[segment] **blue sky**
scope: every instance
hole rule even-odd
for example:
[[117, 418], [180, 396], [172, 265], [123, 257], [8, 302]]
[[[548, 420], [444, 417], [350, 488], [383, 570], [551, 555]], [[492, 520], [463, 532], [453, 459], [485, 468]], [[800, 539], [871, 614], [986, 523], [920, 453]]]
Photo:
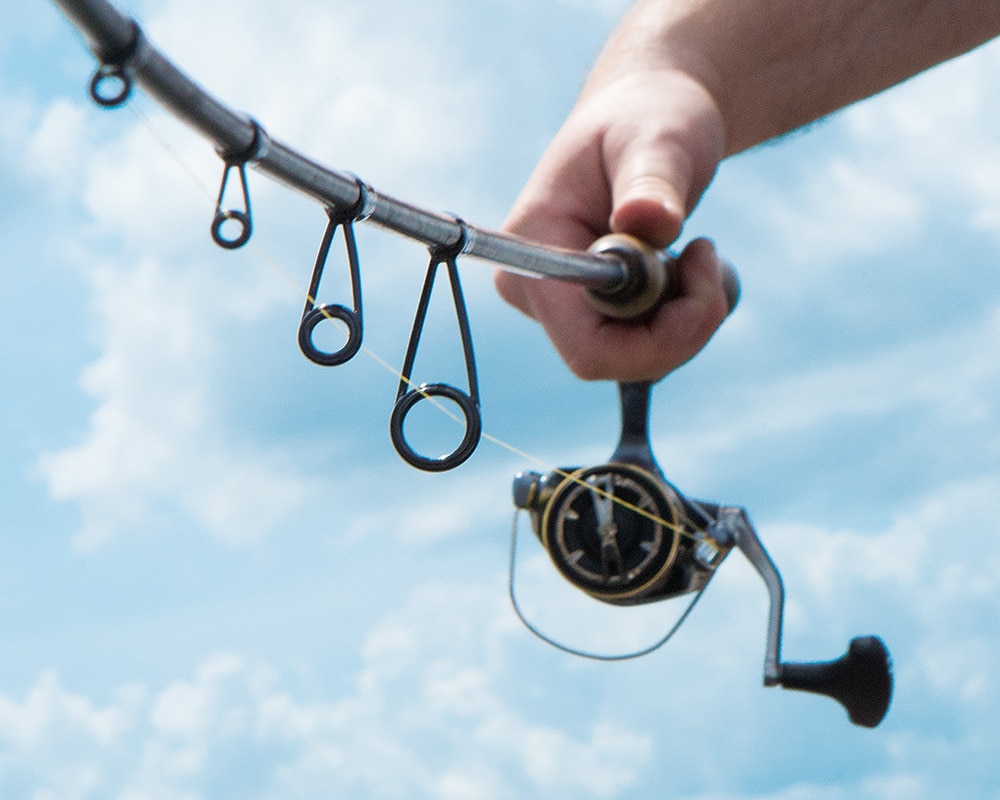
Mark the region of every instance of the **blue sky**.
[[[760, 687], [766, 611], [764, 585], [733, 555], [677, 638], [655, 655], [614, 666], [578, 660], [539, 643], [517, 623], [505, 596], [511, 477], [524, 461], [486, 441], [463, 468], [440, 476], [414, 472], [392, 452], [386, 427], [397, 379], [368, 356], [331, 371], [305, 361], [294, 339], [303, 296], [276, 267], [304, 286], [325, 223], [320, 208], [251, 173], [257, 247], [223, 253], [207, 237], [220, 166], [210, 148], [138, 95], [133, 110], [98, 111], [84, 94], [94, 63], [53, 5], [37, 2], [6, 6], [0, 33], [0, 303], [0, 588], [0, 796], [38, 800], [202, 800], [341, 797], [466, 799], [674, 797], [689, 800], [834, 800], [997, 796], [1000, 650], [1000, 270], [1000, 49], [990, 45], [796, 135], [727, 162], [684, 234], [713, 236], [743, 278], [742, 305], [702, 354], [655, 389], [654, 448], [668, 477], [690, 495], [747, 506], [785, 579], [788, 598], [784, 655], [793, 661], [836, 657], [854, 634], [881, 633], [894, 655], [898, 691], [888, 718], [876, 731], [855, 729], [832, 701]], [[154, 42], [212, 91], [321, 163], [353, 171], [393, 195], [495, 228], [571, 104], [587, 67], [625, 2], [514, 0], [494, 3], [284, 2], [129, 2]], [[486, 431], [551, 464], [600, 463], [614, 448], [617, 409], [613, 386], [581, 384], [565, 371], [539, 330], [497, 300], [485, 264], [462, 263], [478, 357]], [[368, 347], [391, 363], [400, 364], [426, 258], [420, 247], [367, 227], [360, 231]], [[554, 580], [543, 553], [524, 545], [521, 576], [535, 611], [579, 644], [628, 647], [666, 628], [676, 608], [592, 609]], [[420, 380], [460, 379], [447, 310], [437, 307], [417, 367]]]

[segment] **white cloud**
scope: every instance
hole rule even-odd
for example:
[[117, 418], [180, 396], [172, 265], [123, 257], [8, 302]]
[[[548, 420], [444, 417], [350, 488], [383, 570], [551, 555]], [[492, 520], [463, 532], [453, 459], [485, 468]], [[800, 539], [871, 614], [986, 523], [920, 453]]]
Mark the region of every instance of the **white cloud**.
[[1000, 129], [996, 122], [995, 110], [1000, 97], [994, 78], [1000, 59], [1000, 45], [992, 42], [975, 52], [929, 72], [889, 93], [877, 102], [855, 106], [844, 115], [845, 127], [870, 164], [909, 190], [923, 192], [971, 206], [974, 218], [996, 214], [1000, 199], [995, 178], [1000, 147]]
[[109, 704], [102, 706], [81, 695], [64, 689], [53, 671], [45, 671], [21, 701], [0, 694], [0, 791], [7, 796], [31, 797], [35, 800], [83, 800], [94, 797], [106, 780], [109, 756], [127, 745], [128, 737], [144, 702], [144, 691], [138, 686], [122, 687]]
[[832, 786], [817, 785], [800, 783], [773, 792], [759, 793], [723, 793], [701, 794], [687, 797], [683, 800], [904, 800], [918, 800], [931, 797], [924, 790], [923, 780], [907, 775], [888, 775], [874, 777], [855, 784]]
[[[251, 541], [283, 521], [317, 485], [291, 466], [288, 454], [255, 447], [212, 410], [221, 389], [213, 380], [218, 360], [226, 358], [219, 341], [228, 324], [246, 324], [292, 296], [283, 280], [254, 255], [234, 257], [215, 250], [219, 262], [239, 260], [240, 280], [232, 280], [231, 264], [202, 263], [220, 163], [206, 143], [157, 111], [144, 112], [154, 132], [126, 111], [116, 112], [121, 126], [109, 140], [91, 141], [79, 134], [88, 126], [83, 106], [60, 99], [38, 114], [28, 147], [45, 166], [44, 179], [57, 188], [78, 187], [92, 220], [69, 232], [75, 261], [92, 276], [99, 356], [82, 375], [81, 386], [97, 403], [82, 441], [42, 457], [42, 469], [55, 498], [79, 503], [84, 520], [76, 545], [89, 549], [127, 529], [154, 525], [179, 509], [221, 539]], [[441, 49], [419, 46], [423, 32], [399, 27], [373, 29], [353, 6], [302, 2], [276, 15], [265, 3], [256, 11], [224, 4], [196, 8], [200, 24], [192, 25], [192, 5], [176, 3], [157, 8], [144, 23], [155, 41], [197, 80], [203, 75], [224, 101], [237, 107], [253, 99], [253, 112], [278, 119], [295, 147], [307, 151], [334, 142], [345, 158], [331, 166], [353, 168], [369, 157], [389, 174], [426, 184], [445, 162], [453, 164], [478, 141], [482, 115], [470, 115], [469, 99], [483, 96], [474, 77], [458, 78]], [[437, 538], [469, 521], [465, 510], [446, 518], [436, 513], [408, 512], [402, 528], [414, 536]], [[293, 216], [279, 201], [286, 190], [251, 174], [254, 208]], [[112, 242], [124, 244], [124, 253], [114, 261], [106, 256]], [[307, 255], [321, 231], [318, 208], [316, 230], [308, 236]], [[367, 286], [380, 287], [377, 272]]]
[[80, 104], [63, 99], [58, 99], [45, 108], [26, 144], [25, 166], [46, 179], [59, 195], [65, 196], [79, 187], [74, 177], [79, 174], [79, 164], [87, 159], [86, 112]]
[[786, 269], [772, 271], [770, 275], [776, 279], [770, 289], [793, 293], [796, 283], [795, 276], [829, 279], [831, 267], [848, 262], [859, 253], [885, 252], [913, 233], [923, 217], [923, 205], [920, 197], [864, 163], [857, 163], [841, 158], [812, 169], [803, 187], [798, 192], [760, 186], [752, 202], [763, 210], [768, 226], [778, 233]]
[[21, 703], [7, 696], [0, 697], [0, 734], [9, 746], [23, 754], [42, 752], [53, 737], [61, 737], [69, 730], [75, 729], [101, 746], [111, 746], [120, 741], [122, 735], [130, 726], [138, 704], [142, 701], [144, 692], [137, 687], [124, 687], [119, 691], [113, 704], [105, 708], [99, 708], [86, 698], [65, 691], [60, 685], [56, 672], [46, 671], [39, 676], [37, 681]]
[[599, 725], [594, 728], [588, 741], [576, 743], [560, 730], [530, 730], [525, 737], [522, 730], [510, 731], [520, 739], [519, 743], [528, 773], [543, 791], [566, 789], [585, 792], [598, 797], [613, 797], [637, 780], [636, 765], [644, 763], [651, 754], [651, 742], [649, 738], [618, 729], [610, 725]]
[[[742, 258], [752, 268], [752, 287], [787, 305], [820, 297], [834, 304], [866, 289], [858, 283], [859, 263], [880, 269], [879, 258], [890, 259], [925, 236], [956, 235], [975, 229], [996, 232], [1000, 211], [1000, 132], [995, 111], [1000, 102], [995, 76], [1000, 57], [1000, 44], [994, 42], [976, 52], [925, 73], [881, 95], [855, 105], [806, 132], [723, 165], [717, 185], [707, 193], [705, 205], [710, 211], [720, 199], [728, 219], [719, 219], [723, 236], [735, 232], [744, 242]], [[912, 263], [907, 263], [916, 287], [920, 275], [951, 269], [949, 265]], [[845, 274], [854, 276], [850, 284], [842, 280]], [[729, 222], [735, 213], [742, 224]]]
[[[841, 646], [840, 635], [878, 607], [880, 620], [896, 617], [897, 635], [889, 638], [897, 666], [897, 698], [883, 733], [865, 734], [872, 756], [831, 782], [798, 780], [801, 765], [780, 775], [781, 762], [763, 768], [773, 789], [750, 794], [734, 788], [757, 767], [735, 762], [726, 745], [706, 751], [696, 731], [727, 724], [726, 742], [755, 742], [768, 724], [800, 725], [814, 737], [817, 718], [806, 698], [783, 699], [758, 687], [758, 675], [746, 675], [745, 649], [757, 666], [763, 626], [747, 625], [747, 613], [759, 608], [764, 589], [748, 569], [726, 565], [705, 606], [662, 659], [643, 659], [613, 680], [625, 684], [612, 691], [600, 676], [611, 669], [537, 651], [513, 622], [498, 579], [485, 584], [425, 584], [368, 632], [358, 668], [348, 680], [308, 692], [281, 672], [233, 653], [213, 654], [191, 675], [158, 687], [124, 686], [103, 703], [66, 687], [49, 671], [22, 698], [0, 693], [0, 791], [27, 786], [34, 796], [126, 800], [213, 800], [220, 780], [244, 797], [306, 799], [336, 795], [396, 798], [618, 797], [649, 789], [663, 770], [677, 787], [698, 784], [698, 774], [727, 775], [728, 790], [682, 795], [695, 800], [810, 800], [932, 798], [959, 779], [962, 764], [980, 755], [982, 736], [990, 740], [999, 700], [991, 679], [1000, 647], [982, 621], [999, 600], [1000, 552], [990, 531], [988, 502], [1000, 489], [997, 477], [938, 491], [881, 531], [834, 531], [771, 523], [761, 533], [785, 574], [791, 601], [786, 637], [796, 655], [811, 641]], [[941, 717], [960, 717], [967, 739], [939, 743]], [[830, 715], [830, 742], [848, 735], [840, 716]], [[553, 724], [551, 709], [572, 703], [576, 711]], [[519, 665], [515, 651], [536, 652], [536, 663]], [[760, 708], [791, 708], [768, 723]], [[987, 780], [971, 778], [969, 798]]]
[[[844, 631], [846, 624], [864, 624], [866, 617], [891, 627], [887, 640], [896, 657], [900, 713], [906, 716], [939, 713], [943, 706], [971, 726], [990, 725], [1000, 712], [1000, 696], [991, 677], [1000, 669], [998, 633], [991, 628], [992, 610], [1000, 607], [1000, 549], [995, 538], [995, 498], [1000, 495], [1000, 476], [994, 474], [932, 490], [882, 531], [833, 531], [794, 525], [768, 525], [762, 534], [789, 578], [794, 605], [799, 611], [789, 629], [795, 638], [809, 638], [819, 631]], [[921, 711], [922, 704], [933, 701], [936, 711]]]
[[446, 48], [437, 46], [440, 32], [434, 21], [443, 8], [433, 7], [426, 14], [406, 15], [412, 24], [387, 23], [385, 8], [374, 17], [363, 7], [348, 3], [301, 2], [279, 9], [265, 3], [246, 4], [226, 1], [208, 6], [181, 1], [151, 9], [144, 22], [155, 45], [226, 104], [251, 114], [274, 136], [330, 167], [355, 171], [390, 193], [415, 191], [474, 149], [487, 131], [482, 110], [489, 94], [472, 64], [456, 70]]
[[404, 543], [428, 545], [463, 536], [485, 529], [493, 529], [508, 519], [511, 512], [509, 485], [502, 479], [495, 479], [493, 471], [487, 476], [471, 462], [462, 472], [451, 475], [428, 493], [419, 490], [428, 484], [416, 480], [412, 485], [415, 491], [389, 496], [384, 490], [373, 493], [372, 502], [357, 509], [348, 522], [348, 535], [354, 538], [373, 536], [385, 537], [387, 530]]
[[469, 585], [426, 586], [414, 594], [409, 604], [372, 630], [355, 684], [334, 688], [330, 699], [297, 697], [279, 684], [283, 676], [233, 654], [221, 653], [206, 659], [193, 677], [174, 681], [157, 692], [126, 686], [104, 705], [62, 687], [52, 673], [42, 675], [23, 701], [1, 694], [0, 792], [19, 781], [39, 798], [68, 786], [61, 775], [92, 776], [89, 784], [70, 798], [185, 798], [211, 800], [217, 775], [248, 797], [314, 798], [340, 796], [452, 798], [456, 797], [512, 798], [517, 796], [616, 797], [635, 782], [650, 756], [650, 738], [599, 718], [584, 722], [579, 736], [532, 720], [531, 711], [519, 711], [505, 696], [502, 658], [507, 627], [491, 593]]
[[[995, 476], [935, 490], [879, 530], [832, 529], [773, 518], [761, 532], [789, 583], [788, 655], [834, 656], [852, 634], [887, 620], [900, 683], [896, 703], [884, 728], [864, 740], [839, 714], [822, 732], [810, 701], [759, 689], [764, 591], [757, 577], [731, 560], [675, 643], [654, 657], [612, 669], [552, 654], [515, 626], [497, 576], [469, 575], [479, 586], [428, 586], [368, 633], [360, 665], [346, 682], [302, 688], [291, 676], [232, 653], [205, 658], [199, 669], [161, 685], [124, 686], [109, 697], [76, 686], [73, 664], [42, 674], [26, 692], [0, 691], [0, 794], [42, 800], [216, 800], [224, 792], [269, 800], [339, 796], [462, 798], [607, 797], [668, 793], [708, 800], [834, 800], [848, 798], [988, 797], [996, 783], [993, 741], [998, 713], [993, 609], [1000, 572], [994, 538]], [[254, 271], [233, 273], [198, 254], [212, 204], [126, 111], [78, 131], [83, 107], [64, 101], [42, 109], [17, 105], [0, 122], [16, 153], [46, 154], [38, 174], [56, 196], [80, 191], [91, 217], [56, 234], [76, 241], [67, 260], [87, 270], [93, 285], [93, 342], [101, 350], [80, 381], [95, 410], [78, 438], [43, 459], [52, 495], [79, 504], [84, 521], [80, 547], [185, 514], [215, 536], [238, 542], [293, 527], [287, 514], [305, 498], [337, 498], [351, 489], [305, 475], [290, 444], [261, 445], [249, 426], [220, 411], [219, 367], [234, 339], [273, 309], [286, 290]], [[178, 3], [150, 10], [153, 39], [226, 99], [332, 165], [385, 175], [387, 190], [453, 193], [441, 175], [468, 158], [489, 120], [472, 101], [488, 94], [475, 74], [456, 83], [447, 48], [426, 47], [425, 29], [391, 24], [410, 6], [304, 3], [287, 8]], [[809, 281], [849, 268], [837, 258], [917, 237], [933, 200], [955, 189], [984, 227], [995, 221], [994, 137], [979, 94], [994, 92], [991, 55], [974, 68], [956, 96], [916, 87], [898, 109], [872, 105], [838, 122], [861, 157], [818, 158], [800, 182], [801, 207], [768, 204], [775, 226], [802, 225], [785, 245], [830, 257]], [[843, 416], [883, 414], [911, 403], [950, 425], [992, 421], [996, 383], [996, 320], [983, 317], [949, 333], [935, 328], [920, 342], [824, 365], [793, 366], [783, 380], [747, 388], [717, 379], [722, 400], [695, 421], [725, 412], [696, 433], [667, 437], [663, 448], [715, 469], [721, 456], [770, 434], [798, 430], [804, 437]], [[431, 500], [375, 505], [344, 523], [356, 535], [395, 530], [416, 544], [459, 546], [462, 532], [504, 533], [508, 483], [463, 471]], [[203, 143], [153, 114], [181, 155], [211, 185], [221, 167]], [[658, 628], [658, 617], [616, 625], [618, 609], [605, 609], [606, 644]], [[281, 188], [255, 181], [254, 194], [284, 214]], [[375, 42], [362, 13], [388, 14]], [[589, 438], [566, 421], [566, 448]], [[814, 751], [840, 760], [823, 776]], [[802, 286], [776, 269], [773, 274], [794, 293]], [[116, 130], [109, 139], [90, 141], [94, 128]], [[81, 132], [81, 141], [60, 138], [60, 130]], [[591, 3], [611, 14], [621, 3]], [[528, 569], [552, 569], [541, 556]]]
[[841, 360], [821, 362], [817, 367], [808, 362], [764, 383], [744, 385], [740, 391], [731, 390], [722, 417], [720, 408], [712, 408], [713, 419], [694, 418], [695, 431], [664, 437], [657, 449], [679, 454], [682, 459], [702, 461], [708, 469], [717, 458], [746, 443], [785, 433], [815, 431], [839, 419], [874, 418], [901, 409], [930, 409], [935, 419], [948, 426], [986, 428], [986, 422], [995, 416], [994, 396], [1000, 373], [1000, 362], [991, 357], [1000, 338], [1000, 312], [996, 311], [954, 329], [937, 329], [928, 337], [896, 343], [856, 356], [848, 354]]
[[126, 531], [158, 525], [164, 512], [187, 512], [216, 537], [233, 542], [251, 541], [271, 530], [317, 488], [315, 480], [299, 473], [282, 453], [232, 441], [233, 434], [213, 409], [213, 371], [219, 357], [212, 344], [232, 315], [226, 314], [227, 306], [240, 307], [236, 298], [221, 299], [210, 278], [174, 265], [168, 271], [149, 259], [131, 272], [108, 266], [95, 271], [96, 312], [102, 355], [85, 370], [80, 384], [97, 403], [82, 441], [41, 457], [40, 465], [54, 499], [79, 502], [84, 524], [75, 541], [79, 548], [90, 549]]

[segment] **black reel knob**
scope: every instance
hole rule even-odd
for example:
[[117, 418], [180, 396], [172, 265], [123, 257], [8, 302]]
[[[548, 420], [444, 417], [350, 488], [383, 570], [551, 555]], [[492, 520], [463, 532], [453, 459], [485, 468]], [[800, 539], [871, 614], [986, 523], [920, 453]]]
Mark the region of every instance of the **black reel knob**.
[[839, 659], [827, 662], [803, 663], [782, 663], [779, 682], [783, 687], [827, 695], [843, 704], [853, 724], [874, 729], [887, 714], [891, 699], [893, 686], [890, 656], [886, 647], [880, 638], [873, 636], [853, 638], [845, 655]]

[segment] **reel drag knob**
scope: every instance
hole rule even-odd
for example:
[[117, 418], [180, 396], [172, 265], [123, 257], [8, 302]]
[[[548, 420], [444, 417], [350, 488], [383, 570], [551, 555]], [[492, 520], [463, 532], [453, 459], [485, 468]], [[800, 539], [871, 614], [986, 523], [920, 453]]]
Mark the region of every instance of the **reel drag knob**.
[[845, 655], [839, 659], [827, 662], [805, 663], [782, 663], [779, 682], [784, 688], [800, 690], [827, 695], [838, 701], [845, 707], [852, 722], [857, 725], [872, 728], [876, 727], [886, 715], [891, 699], [893, 683], [889, 653], [881, 639], [873, 636], [853, 638]]

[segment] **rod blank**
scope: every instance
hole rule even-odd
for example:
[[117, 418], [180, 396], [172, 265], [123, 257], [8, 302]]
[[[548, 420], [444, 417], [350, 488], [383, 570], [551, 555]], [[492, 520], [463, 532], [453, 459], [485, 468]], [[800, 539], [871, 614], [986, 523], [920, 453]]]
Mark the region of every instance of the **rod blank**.
[[165, 108], [206, 137], [224, 158], [245, 155], [244, 161], [262, 173], [322, 203], [337, 208], [351, 207], [368, 194], [367, 220], [430, 246], [453, 247], [464, 241], [463, 254], [477, 257], [525, 274], [555, 278], [604, 292], [614, 292], [627, 281], [628, 267], [614, 252], [600, 255], [541, 246], [505, 234], [473, 226], [443, 214], [421, 209], [368, 187], [367, 192], [354, 175], [324, 167], [277, 140], [270, 139], [257, 122], [223, 104], [186, 75], [148, 41], [137, 22], [105, 0], [53, 0], [84, 36], [88, 46], [101, 63], [119, 65], [127, 79], [132, 79]]

